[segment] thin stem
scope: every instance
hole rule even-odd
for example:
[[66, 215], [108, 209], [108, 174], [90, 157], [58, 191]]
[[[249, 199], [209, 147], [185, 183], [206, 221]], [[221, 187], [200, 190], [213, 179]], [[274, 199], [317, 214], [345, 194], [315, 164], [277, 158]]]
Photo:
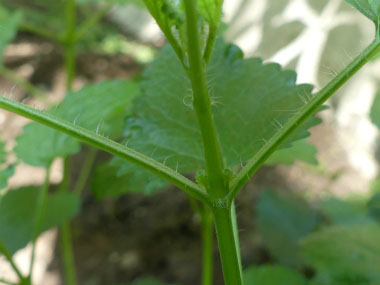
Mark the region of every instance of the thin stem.
[[19, 26], [19, 29], [24, 31], [29, 32], [46, 39], [50, 40], [54, 42], [61, 43], [62, 41], [61, 37], [49, 31], [25, 22], [21, 22]]
[[69, 223], [64, 223], [60, 228], [60, 242], [61, 248], [62, 260], [64, 264], [65, 280], [67, 285], [76, 285], [77, 283], [76, 278], [76, 274], [74, 258], [72, 243], [71, 232]]
[[66, 34], [64, 43], [65, 47], [65, 65], [67, 80], [66, 86], [68, 91], [71, 91], [72, 87], [73, 80], [75, 76], [75, 54], [76, 32], [76, 15], [75, 8], [76, 10], [75, 0], [66, 0], [66, 6], [65, 10], [66, 16], [65, 20], [66, 22]]
[[187, 178], [161, 163], [153, 159], [105, 137], [59, 118], [47, 112], [37, 110], [23, 104], [11, 100], [4, 97], [0, 97], [0, 108], [4, 109], [30, 119], [67, 134], [78, 139], [83, 142], [121, 158], [143, 168], [177, 186], [185, 192], [193, 197], [198, 199], [206, 203], [210, 203], [210, 198], [201, 187]]
[[189, 0], [184, 0], [186, 16], [188, 51], [190, 67], [189, 73], [194, 95], [194, 107], [200, 128], [203, 144], [209, 185], [208, 186], [208, 193], [214, 198], [220, 198], [226, 195], [228, 190], [224, 182], [224, 166], [222, 157], [220, 144], [217, 135], [211, 108], [211, 102], [206, 83], [205, 67], [201, 53], [199, 36], [198, 34], [197, 13], [195, 3], [197, 1]]
[[212, 213], [209, 206], [204, 204], [203, 207], [203, 212], [201, 215], [202, 234], [202, 285], [212, 285], [213, 281], [213, 218]]
[[17, 285], [17, 283], [15, 283], [8, 281], [4, 279], [0, 279], [0, 283], [8, 285]]
[[94, 148], [90, 148], [87, 154], [84, 162], [82, 166], [80, 174], [74, 187], [74, 188], [73, 192], [79, 196], [80, 196], [82, 192], [91, 173], [92, 167], [95, 161], [97, 153], [97, 150]]
[[211, 210], [213, 211], [215, 224], [218, 243], [220, 254], [223, 270], [224, 280], [226, 285], [238, 285], [243, 284], [241, 270], [241, 266], [240, 255], [238, 252], [238, 247], [236, 225], [233, 218], [232, 214], [232, 210], [231, 206], [226, 208], [225, 207], [217, 208], [215, 207]]
[[32, 280], [33, 266], [34, 266], [36, 246], [37, 239], [42, 229], [43, 220], [45, 212], [46, 205], [49, 186], [50, 176], [50, 165], [46, 170], [45, 179], [44, 183], [39, 193], [37, 200], [36, 209], [36, 213], [34, 227], [32, 242], [32, 252], [31, 256], [29, 272], [29, 277], [28, 275], [29, 280]]
[[322, 89], [314, 95], [312, 99], [307, 104], [303, 106], [299, 112], [289, 119], [289, 120], [257, 153], [254, 157], [249, 160], [245, 166], [230, 183], [230, 189], [232, 189], [227, 196], [228, 201], [231, 203], [233, 199], [249, 180], [252, 175], [257, 171], [266, 160], [298, 127], [310, 117], [315, 114], [322, 104], [329, 98], [362, 67], [380, 51], [380, 39], [377, 38], [359, 55], [345, 68]]
[[39, 89], [32, 84], [18, 76], [17, 74], [8, 68], [0, 65], [0, 75], [8, 80], [13, 82], [17, 85], [19, 86], [31, 95], [43, 99], [45, 98], [44, 93]]
[[90, 17], [79, 26], [76, 33], [76, 40], [78, 41], [80, 39], [93, 27], [109, 12], [112, 6], [111, 4], [106, 4], [103, 8], [97, 11]]
[[25, 279], [18, 267], [15, 263], [11, 254], [4, 245], [0, 241], [0, 251], [8, 261], [14, 271], [18, 277], [20, 281]]

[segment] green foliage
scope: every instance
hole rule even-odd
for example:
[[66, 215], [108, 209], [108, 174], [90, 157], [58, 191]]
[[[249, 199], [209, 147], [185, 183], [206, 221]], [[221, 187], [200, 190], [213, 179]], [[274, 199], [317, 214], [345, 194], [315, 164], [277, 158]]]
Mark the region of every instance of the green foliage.
[[270, 266], [262, 266], [258, 267], [256, 266], [252, 266], [244, 270], [243, 274], [244, 280], [244, 284], [249, 285], [257, 284], [262, 285], [306, 285], [307, 281], [302, 275], [295, 271], [289, 268], [277, 265]]
[[351, 225], [370, 224], [374, 222], [374, 219], [369, 216], [368, 213], [367, 205], [361, 201], [353, 200], [343, 200], [335, 198], [330, 198], [321, 201], [320, 206], [323, 215], [327, 217], [329, 222], [335, 225], [344, 225], [349, 226]]
[[[137, 95], [139, 91], [135, 84], [126, 80], [113, 80], [86, 86], [77, 92], [70, 92], [65, 98], [63, 102], [50, 110], [50, 112], [63, 119], [65, 119], [85, 128], [116, 138], [121, 135], [123, 122], [123, 118], [126, 114], [126, 110], [130, 106], [132, 98]], [[80, 144], [77, 140], [62, 133], [37, 123], [31, 123], [24, 127], [24, 131], [22, 135], [17, 138], [17, 144], [15, 148], [18, 158], [28, 164], [39, 167], [48, 167], [56, 157], [64, 157], [77, 153], [80, 148]]]
[[7, 45], [12, 41], [17, 32], [18, 25], [21, 19], [21, 13], [17, 12], [11, 13], [9, 12], [1, 6], [0, 7], [0, 67], [3, 63], [3, 53], [6, 46]]
[[378, 0], [346, 0], [348, 3], [357, 9], [364, 15], [375, 23], [375, 24], [378, 29], [379, 24], [380, 14], [380, 1]]
[[143, 278], [145, 279], [141, 279], [133, 282], [132, 285], [164, 285], [167, 283], [164, 283], [154, 278]]
[[132, 192], [150, 194], [154, 192], [155, 190], [163, 188], [169, 184], [166, 181], [151, 175], [148, 171], [135, 167], [131, 164], [131, 172], [127, 173], [119, 173], [119, 163], [122, 163], [123, 167], [127, 165], [120, 160], [115, 159], [110, 162], [98, 165], [93, 174], [91, 182], [91, 189], [92, 191], [98, 199], [102, 199], [106, 197], [116, 197], [128, 192]]
[[[36, 212], [37, 200], [39, 189], [34, 187], [28, 187], [15, 190], [9, 190], [6, 194], [1, 196], [0, 201], [0, 242], [13, 254], [18, 250], [26, 246], [29, 241], [31, 241], [33, 235]], [[42, 232], [68, 221], [78, 213], [80, 202], [78, 197], [72, 193], [62, 192], [48, 195], [47, 205], [43, 220], [42, 228]]]
[[15, 165], [3, 166], [4, 163], [5, 165], [7, 153], [5, 150], [5, 142], [1, 141], [0, 142], [0, 190], [6, 187], [7, 185], [8, 179], [13, 176], [15, 168]]
[[350, 227], [342, 226], [337, 226], [326, 228], [314, 233], [303, 239], [301, 243], [302, 251], [304, 255], [311, 265], [315, 267], [321, 275], [320, 279], [332, 283], [320, 283], [323, 284], [376, 284], [380, 282], [380, 277], [379, 273], [380, 267], [380, 227], [376, 224], [370, 225], [355, 225]]
[[375, 97], [371, 107], [370, 116], [372, 122], [376, 127], [380, 129], [380, 92], [378, 92]]
[[368, 202], [367, 206], [368, 208], [369, 215], [378, 221], [380, 221], [380, 193], [375, 193]]
[[297, 160], [303, 161], [312, 165], [317, 165], [318, 161], [316, 157], [318, 151], [315, 146], [314, 146], [306, 140], [300, 140], [293, 143], [291, 147], [281, 149], [276, 152], [265, 162], [267, 165], [280, 164], [291, 165]]
[[264, 245], [268, 248], [273, 256], [280, 262], [284, 264], [296, 266], [302, 264], [302, 259], [299, 252], [299, 248], [298, 244], [299, 240], [314, 230], [318, 223], [318, 214], [304, 201], [290, 192], [282, 193], [271, 190], [265, 190], [260, 193], [256, 211], [258, 229]]
[[[207, 74], [210, 94], [212, 98], [214, 115], [225, 160], [229, 169], [239, 166], [253, 156], [278, 129], [289, 119], [292, 114], [302, 107], [309, 96], [312, 88], [310, 85], [295, 85], [296, 75], [293, 71], [282, 71], [278, 64], [264, 64], [258, 59], [243, 59], [241, 51], [236, 46], [223, 44], [220, 40], [212, 57]], [[143, 94], [136, 99], [133, 110], [133, 115], [127, 121], [125, 133], [128, 142], [128, 146], [153, 158], [182, 173], [193, 173], [204, 168], [203, 147], [196, 116], [192, 107], [192, 98], [190, 83], [181, 65], [170, 47], [165, 47], [145, 74], [141, 86]], [[308, 128], [319, 123], [320, 119], [312, 119], [289, 140], [291, 141], [306, 137]], [[303, 156], [308, 160], [312, 160], [314, 149], [302, 146], [297, 154]], [[129, 164], [119, 161], [120, 169], [119, 174], [131, 173], [136, 169]]]

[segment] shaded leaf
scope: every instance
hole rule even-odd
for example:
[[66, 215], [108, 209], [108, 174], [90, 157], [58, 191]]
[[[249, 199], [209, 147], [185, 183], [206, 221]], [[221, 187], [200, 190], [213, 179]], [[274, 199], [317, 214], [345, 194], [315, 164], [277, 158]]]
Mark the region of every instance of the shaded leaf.
[[7, 45], [12, 41], [17, 32], [18, 25], [21, 19], [21, 14], [17, 12], [11, 13], [9, 12], [1, 6], [0, 7], [0, 67], [2, 64], [3, 58], [3, 53], [6, 46]]
[[[134, 83], [127, 80], [114, 80], [101, 82], [96, 84], [88, 85], [76, 92], [70, 92], [66, 97], [62, 103], [50, 110], [55, 115], [83, 127], [114, 138], [120, 137], [122, 131], [123, 119], [126, 114], [127, 109], [131, 103], [131, 99], [140, 92]], [[79, 141], [67, 135], [37, 123], [31, 123], [24, 127], [23, 135], [18, 137], [15, 151], [20, 159], [26, 163], [34, 166], [47, 167], [57, 157], [65, 157], [73, 154], [79, 151], [80, 147]]]
[[263, 285], [306, 285], [307, 283], [306, 279], [302, 275], [296, 271], [282, 266], [276, 265], [271, 266], [262, 266], [258, 267], [256, 266], [252, 266], [244, 270], [243, 275], [244, 280], [244, 284], [248, 285], [252, 285], [256, 284]]
[[[18, 250], [26, 246], [28, 242], [32, 240], [36, 211], [37, 199], [39, 188], [28, 187], [15, 190], [9, 190], [0, 200], [0, 242], [13, 254]], [[79, 212], [80, 200], [76, 195], [68, 192], [60, 192], [48, 195], [46, 210], [43, 221], [42, 228], [42, 232], [59, 225], [71, 219]]]
[[331, 199], [322, 200], [320, 204], [321, 210], [323, 214], [327, 217], [332, 224], [339, 225], [348, 225], [346, 226], [357, 224], [371, 224], [375, 220], [368, 215], [368, 211], [366, 205], [357, 201], [343, 200], [335, 198], [329, 198]]
[[[161, 189], [167, 186], [167, 182], [157, 177], [152, 175], [147, 171], [141, 168], [137, 168], [133, 165], [126, 164], [119, 160], [113, 160], [113, 161], [98, 165], [96, 168], [92, 177], [91, 186], [92, 191], [98, 199], [102, 199], [106, 197], [116, 197], [127, 192], [138, 192], [148, 194], [152, 194], [156, 189]], [[125, 166], [130, 167], [130, 169], [124, 173], [120, 173], [119, 165], [120, 161], [122, 163], [123, 171]]]
[[258, 229], [264, 244], [269, 250], [272, 255], [280, 262], [284, 264], [296, 266], [301, 264], [302, 260], [299, 251], [298, 243], [301, 238], [313, 231], [318, 223], [318, 214], [304, 201], [290, 192], [281, 193], [271, 190], [265, 190], [260, 193], [256, 211]]
[[380, 193], [375, 193], [368, 202], [368, 206], [367, 204], [369, 215], [378, 221], [380, 221]]
[[[283, 71], [278, 64], [264, 64], [259, 58], [243, 59], [241, 50], [232, 45], [226, 45], [219, 39], [211, 60], [207, 74], [209, 90], [212, 98], [215, 121], [227, 167], [232, 169], [240, 165], [256, 154], [269, 138], [273, 136], [306, 101], [311, 95], [312, 85], [296, 85], [296, 73], [292, 71]], [[204, 169], [203, 147], [196, 116], [191, 106], [192, 102], [192, 95], [189, 81], [181, 65], [170, 47], [165, 47], [149, 69], [144, 73], [144, 79], [141, 84], [143, 94], [137, 98], [133, 109], [134, 115], [127, 122], [127, 127], [125, 132], [128, 142], [128, 146], [153, 158], [182, 173], [193, 173], [200, 169]], [[289, 141], [294, 141], [308, 136], [307, 129], [321, 121], [314, 118], [310, 120], [291, 137]], [[126, 167], [125, 173], [130, 168]]]
[[8, 183], [8, 179], [12, 177], [14, 175], [15, 169], [15, 165], [11, 165], [5, 168], [0, 169], [0, 190], [6, 187], [7, 187]]
[[269, 158], [265, 163], [268, 165], [280, 164], [291, 165], [297, 160], [303, 161], [312, 165], [317, 165], [318, 161], [316, 157], [318, 151], [315, 146], [314, 146], [306, 140], [300, 140], [295, 142], [288, 148], [281, 149], [276, 152], [272, 155]]
[[380, 227], [376, 224], [370, 225], [355, 225], [350, 227], [336, 226], [323, 229], [310, 235], [302, 240], [301, 245], [303, 254], [307, 259], [311, 265], [315, 267], [322, 275], [329, 276], [331, 280], [342, 281], [347, 280], [350, 282], [356, 281], [356, 283], [332, 283], [335, 284], [377, 284], [380, 280], [379, 269], [380, 271]]

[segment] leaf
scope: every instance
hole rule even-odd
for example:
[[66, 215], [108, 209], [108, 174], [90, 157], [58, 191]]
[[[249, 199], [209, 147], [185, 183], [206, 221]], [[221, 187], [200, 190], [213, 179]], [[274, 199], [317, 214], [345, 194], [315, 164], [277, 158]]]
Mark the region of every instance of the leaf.
[[[262, 60], [256, 58], [243, 60], [241, 51], [235, 46], [225, 44], [219, 40], [213, 54], [207, 74], [209, 90], [212, 98], [215, 121], [227, 167], [232, 168], [239, 166], [257, 153], [269, 138], [273, 136], [306, 101], [311, 95], [312, 85], [296, 85], [296, 73], [292, 71], [282, 71], [278, 64], [263, 64]], [[165, 47], [149, 69], [145, 72], [141, 87], [144, 93], [136, 99], [133, 111], [134, 115], [127, 121], [127, 127], [125, 132], [129, 147], [133, 148], [153, 158], [182, 173], [193, 173], [200, 169], [204, 169], [203, 147], [196, 116], [192, 107], [192, 95], [189, 81], [181, 65], [170, 47]], [[291, 142], [308, 136], [307, 129], [321, 121], [313, 118], [289, 139]]]
[[375, 97], [373, 102], [372, 105], [370, 113], [370, 118], [373, 124], [379, 129], [380, 129], [380, 92], [378, 92]]
[[6, 160], [7, 152], [5, 150], [5, 144], [6, 146], [5, 142], [1, 141], [0, 142], [0, 165], [4, 164]]
[[[0, 200], [0, 242], [13, 254], [18, 250], [26, 246], [28, 242], [32, 239], [36, 212], [37, 198], [39, 189], [34, 187], [28, 187], [15, 190], [9, 190]], [[42, 232], [68, 221], [76, 215], [79, 211], [80, 201], [78, 196], [68, 192], [61, 192], [48, 195], [47, 206], [43, 221]]]
[[15, 169], [15, 165], [11, 165], [7, 167], [6, 168], [0, 169], [0, 190], [4, 189], [8, 184], [8, 179], [14, 175]]
[[318, 161], [316, 157], [318, 151], [315, 146], [314, 146], [306, 140], [300, 140], [293, 143], [291, 147], [287, 148], [281, 149], [276, 152], [265, 162], [267, 165], [282, 164], [289, 165], [293, 164], [296, 160], [300, 160], [313, 165], [317, 165]]
[[362, 204], [358, 201], [343, 200], [335, 198], [329, 198], [321, 201], [320, 205], [322, 213], [329, 219], [332, 224], [337, 225], [344, 225], [348, 226], [358, 224], [369, 224], [374, 223], [374, 219], [369, 216], [367, 209], [365, 204]]
[[273, 256], [281, 263], [294, 266], [300, 265], [302, 261], [299, 251], [298, 243], [300, 239], [314, 230], [318, 223], [318, 217], [316, 212], [304, 201], [290, 192], [281, 193], [271, 190], [265, 190], [260, 193], [256, 211], [258, 229], [263, 242]]
[[368, 208], [369, 215], [378, 221], [380, 221], [380, 193], [375, 193], [368, 202], [367, 206]]
[[375, 24], [377, 28], [379, 24], [380, 12], [380, 0], [347, 0], [345, 1], [358, 10], [364, 15], [375, 23]]
[[[63, 119], [71, 121], [80, 126], [116, 138], [121, 136], [123, 121], [127, 109], [131, 103], [131, 99], [140, 92], [134, 83], [127, 80], [113, 80], [85, 86], [85, 87], [76, 92], [69, 93], [61, 104], [49, 111], [55, 115]], [[47, 167], [57, 157], [66, 157], [79, 151], [80, 147], [80, 143], [75, 139], [52, 129], [36, 123], [31, 123], [24, 127], [23, 135], [19, 136], [16, 141], [15, 151], [20, 159], [28, 164], [39, 167]]]
[[[379, 273], [380, 269], [380, 227], [375, 224], [370, 225], [355, 225], [350, 227], [336, 226], [323, 229], [310, 235], [302, 240], [301, 245], [303, 254], [308, 260], [310, 264], [323, 274], [328, 274], [334, 280], [357, 280], [361, 281], [352, 284], [376, 284], [380, 281], [380, 277]], [[333, 283], [336, 284], [349, 284], [351, 283]]]
[[[92, 191], [98, 199], [103, 199], [106, 197], [116, 197], [127, 192], [135, 192], [149, 194], [153, 193], [156, 189], [161, 189], [167, 186], [167, 182], [150, 174], [149, 172], [143, 169], [137, 168], [135, 166], [123, 163], [122, 160], [115, 159], [110, 162], [105, 163], [97, 166], [92, 177], [91, 186]], [[124, 174], [118, 174], [119, 170], [119, 167], [123, 167]], [[131, 170], [125, 170], [124, 167], [129, 167]]]
[[10, 13], [5, 9], [1, 6], [0, 7], [0, 67], [3, 63], [3, 53], [5, 49], [5, 48], [13, 39], [17, 32], [18, 25], [21, 19], [21, 13], [16, 12], [12, 13]]
[[306, 279], [300, 274], [296, 271], [282, 266], [276, 265], [268, 266], [262, 266], [258, 267], [256, 266], [252, 266], [244, 270], [243, 274], [244, 284], [249, 285], [257, 284], [264, 285], [306, 285], [307, 283]]

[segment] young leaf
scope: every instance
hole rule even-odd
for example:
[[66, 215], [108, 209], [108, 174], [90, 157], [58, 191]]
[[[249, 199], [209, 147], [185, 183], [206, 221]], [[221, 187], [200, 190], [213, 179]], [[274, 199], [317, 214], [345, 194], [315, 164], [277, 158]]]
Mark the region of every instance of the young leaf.
[[13, 40], [13, 39], [16, 34], [18, 25], [21, 19], [21, 14], [17, 12], [11, 13], [10, 13], [5, 9], [1, 6], [0, 7], [0, 65], [2, 65], [2, 59], [4, 50], [6, 46], [9, 42]]
[[[134, 192], [150, 194], [156, 190], [167, 186], [167, 182], [157, 177], [152, 175], [147, 171], [125, 163], [120, 159], [114, 159], [109, 162], [97, 166], [92, 177], [91, 186], [92, 191], [98, 199], [102, 199], [106, 197], [115, 197], [123, 194], [127, 192]], [[122, 170], [124, 174], [118, 174], [120, 167], [124, 168]], [[130, 167], [126, 171], [124, 167]]]
[[296, 271], [282, 266], [276, 265], [270, 266], [262, 266], [258, 267], [256, 266], [252, 266], [244, 270], [243, 275], [244, 283], [248, 285], [252, 284], [269, 285], [307, 285], [307, 280], [303, 276]]
[[[357, 225], [349, 227], [337, 226], [326, 228], [312, 234], [302, 240], [301, 245], [303, 253], [310, 263], [312, 265], [323, 274], [328, 274], [332, 279], [339, 280], [358, 280], [362, 281], [352, 284], [376, 284], [380, 282], [380, 278], [379, 274], [380, 268], [380, 227], [376, 224], [370, 225]], [[338, 284], [351, 284], [349, 283], [335, 283]]]
[[[243, 59], [241, 50], [232, 45], [227, 45], [219, 41], [212, 56], [207, 75], [210, 94], [212, 99], [215, 121], [227, 166], [231, 168], [241, 165], [255, 154], [282, 126], [310, 98], [312, 87], [308, 85], [296, 85], [296, 74], [292, 71], [282, 71], [278, 64], [265, 64], [259, 59]], [[197, 120], [192, 105], [192, 95], [189, 81], [181, 65], [170, 47], [166, 47], [147, 71], [141, 84], [143, 95], [138, 97], [133, 111], [135, 115], [127, 122], [126, 134], [129, 146], [166, 164], [182, 173], [192, 173], [204, 167], [202, 139], [200, 135]], [[308, 136], [307, 128], [319, 123], [318, 119], [312, 118], [289, 139], [293, 141]]]
[[[32, 240], [36, 211], [37, 197], [40, 190], [37, 188], [29, 187], [15, 190], [9, 190], [0, 200], [0, 242], [13, 254], [18, 250], [26, 246], [28, 242]], [[80, 200], [76, 195], [67, 192], [61, 193], [49, 194], [47, 202], [47, 206], [43, 221], [42, 232], [59, 225], [73, 218], [79, 211]]]
[[347, 0], [345, 1], [358, 10], [364, 15], [375, 23], [377, 30], [379, 26], [380, 14], [380, 0]]
[[[63, 119], [68, 120], [82, 127], [116, 138], [120, 136], [122, 131], [123, 119], [126, 114], [126, 109], [131, 105], [131, 99], [139, 93], [139, 91], [135, 84], [126, 80], [113, 80], [86, 86], [77, 92], [72, 92], [68, 94], [62, 103], [50, 110], [55, 115]], [[65, 157], [73, 154], [79, 151], [80, 147], [80, 143], [75, 139], [37, 123], [31, 123], [24, 127], [24, 134], [17, 138], [17, 143], [15, 150], [19, 158], [28, 164], [35, 166], [46, 167], [57, 157]]]
[[260, 193], [259, 199], [256, 212], [258, 228], [264, 244], [270, 251], [273, 256], [279, 261], [284, 264], [296, 266], [302, 263], [301, 257], [299, 251], [298, 243], [300, 239], [310, 233], [316, 226], [318, 222], [318, 218], [317, 214], [307, 203], [290, 192], [284, 193], [279, 193], [272, 190], [265, 190]]

